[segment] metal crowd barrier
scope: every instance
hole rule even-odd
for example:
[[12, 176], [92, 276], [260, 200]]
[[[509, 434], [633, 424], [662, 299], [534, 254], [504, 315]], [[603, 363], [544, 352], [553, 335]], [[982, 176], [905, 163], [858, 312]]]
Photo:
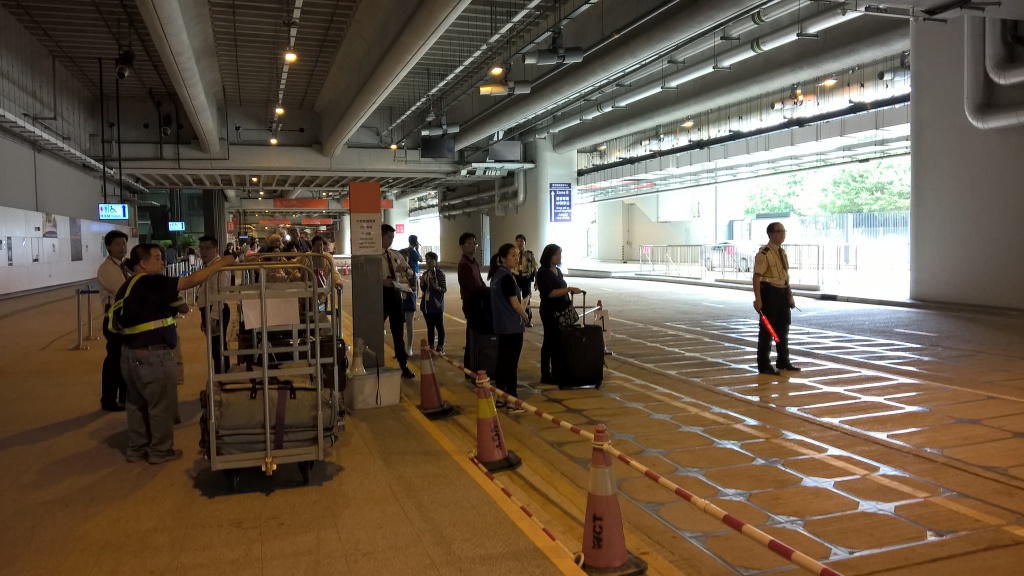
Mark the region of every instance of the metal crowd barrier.
[[76, 315], [77, 325], [77, 344], [68, 348], [71, 350], [88, 350], [89, 346], [83, 344], [82, 298], [82, 295], [86, 295], [87, 320], [88, 328], [88, 336], [85, 340], [95, 340], [99, 337], [93, 335], [93, 316], [91, 312], [91, 308], [92, 294], [99, 294], [98, 290], [88, 285], [84, 288], [76, 289], [76, 303], [77, 311]]
[[[642, 274], [670, 276], [697, 279], [751, 280], [756, 249], [729, 244], [709, 245], [643, 245], [639, 247], [640, 270]], [[785, 244], [785, 249], [789, 260], [791, 284], [819, 287], [822, 283], [823, 271], [833, 267], [857, 270], [857, 252], [855, 246], [851, 251], [849, 246], [828, 247], [815, 244]], [[833, 257], [833, 250], [840, 256]]]

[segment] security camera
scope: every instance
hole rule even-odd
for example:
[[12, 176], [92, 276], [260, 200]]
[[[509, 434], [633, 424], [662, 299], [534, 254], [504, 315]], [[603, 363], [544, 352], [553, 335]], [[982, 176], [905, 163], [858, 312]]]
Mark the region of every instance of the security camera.
[[115, 61], [115, 75], [118, 80], [125, 80], [131, 75], [134, 58], [134, 53], [130, 50], [126, 50], [119, 55]]
[[160, 128], [160, 133], [162, 137], [169, 137], [171, 134], [171, 128], [168, 126], [164, 126]]

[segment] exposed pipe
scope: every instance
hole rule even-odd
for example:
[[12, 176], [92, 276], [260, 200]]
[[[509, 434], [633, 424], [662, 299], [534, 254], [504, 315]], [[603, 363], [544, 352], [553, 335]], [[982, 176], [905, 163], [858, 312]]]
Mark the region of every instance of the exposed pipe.
[[908, 23], [896, 19], [881, 21], [863, 19], [836, 30], [811, 54], [803, 54], [799, 46], [791, 45], [769, 56], [769, 62], [758, 67], [746, 64], [742, 77], [718, 76], [712, 86], [702, 87], [700, 93], [689, 94], [680, 100], [678, 92], [667, 93], [642, 107], [637, 106], [614, 116], [608, 115], [593, 123], [562, 133], [551, 146], [556, 153], [573, 152], [582, 147], [634, 133], [638, 126], [652, 126], [677, 122], [679, 118], [696, 112], [725, 106], [775, 90], [780, 87], [803, 81], [826, 70], [839, 70], [848, 69], [864, 62], [885, 58], [909, 49]]
[[723, 2], [719, 0], [700, 0], [691, 8], [657, 21], [645, 30], [638, 27], [635, 33], [605, 47], [601, 54], [588, 55], [587, 65], [579, 67], [569, 67], [567, 71], [538, 89], [536, 83], [531, 93], [500, 110], [488, 111], [467, 123], [462, 123], [460, 132], [456, 136], [456, 148], [461, 149], [563, 100], [566, 95], [578, 92], [581, 86], [588, 86], [598, 83], [635, 63], [638, 57], [678, 45], [680, 38], [703, 35], [709, 29], [714, 29], [719, 23], [733, 20], [741, 13], [753, 8], [766, 6], [772, 2], [746, 2], [746, 9], [737, 10], [735, 2]]
[[396, 201], [406, 201], [416, 199], [433, 193], [437, 190], [431, 189], [425, 190], [414, 190], [412, 191], [399, 193], [394, 199]]
[[104, 74], [103, 67], [103, 59], [98, 57], [99, 73], [100, 116], [101, 124], [100, 130], [101, 160], [102, 188], [104, 203], [108, 203], [107, 192], [106, 149], [103, 135], [106, 131], [104, 85], [103, 78]]
[[706, 59], [683, 70], [635, 88], [617, 96], [609, 102], [599, 102], [575, 114], [525, 134], [522, 140], [527, 141], [549, 134], [555, 133], [615, 109], [623, 107], [659, 93], [666, 88], [675, 88], [684, 83], [723, 69], [727, 69], [732, 65], [762, 53], [797, 40], [799, 32], [813, 34], [862, 15], [860, 12], [848, 11], [843, 7], [817, 14], [802, 21], [771, 32], [720, 54]]
[[1024, 82], [1024, 62], [1014, 62], [1004, 33], [1005, 27], [1010, 21], [1001, 20], [996, 18], [987, 18], [985, 30], [985, 64], [988, 75], [992, 80], [1001, 85], [1010, 85]]
[[439, 207], [444, 207], [481, 198], [490, 197], [511, 192], [516, 190], [518, 185], [514, 183], [509, 185], [494, 189], [481, 191], [458, 196], [459, 197], [445, 199], [444, 201], [439, 203]]
[[993, 106], [991, 102], [991, 85], [986, 80], [987, 76], [985, 66], [986, 23], [984, 17], [964, 16], [964, 102], [966, 118], [977, 128], [986, 129], [1013, 127], [1024, 125], [1024, 103], [1018, 103], [1013, 105]]

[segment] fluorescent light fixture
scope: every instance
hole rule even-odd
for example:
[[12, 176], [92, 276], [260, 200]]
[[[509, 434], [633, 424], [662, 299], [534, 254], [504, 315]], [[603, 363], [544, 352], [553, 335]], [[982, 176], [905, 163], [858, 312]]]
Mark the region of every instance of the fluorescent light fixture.
[[498, 76], [502, 75], [505, 71], [504, 67], [500, 64], [496, 64], [491, 67], [489, 72], [491, 76]]
[[279, 116], [283, 115], [285, 112], [284, 108], [281, 106], [277, 106], [274, 110], [275, 114]]
[[688, 129], [692, 128], [695, 124], [694, 120], [690, 119], [686, 119], [681, 125], [681, 127]]
[[290, 48], [285, 51], [284, 58], [287, 63], [293, 63], [297, 61], [297, 54], [293, 48]]
[[604, 151], [607, 149], [607, 145], [602, 145], [598, 147], [598, 150], [603, 151]]
[[251, 182], [255, 183], [258, 182], [258, 178], [254, 176], [255, 177], [251, 177]]
[[395, 143], [391, 143], [389, 147], [392, 150], [396, 150], [398, 149], [398, 145]]
[[271, 145], [277, 145], [278, 143], [278, 139], [275, 137], [271, 137], [269, 141]]
[[563, 63], [577, 63], [583, 60], [584, 53], [581, 47], [559, 47], [529, 52], [524, 55], [524, 63], [528, 64], [545, 65], [551, 65]]
[[820, 82], [819, 85], [825, 87], [831, 87], [838, 83], [838, 80], [834, 77], [827, 77]]
[[506, 83], [493, 83], [485, 84], [480, 86], [480, 95], [485, 95], [498, 96], [510, 94], [526, 94], [530, 92], [533, 83], [526, 81], [520, 81], [518, 82], [510, 81]]

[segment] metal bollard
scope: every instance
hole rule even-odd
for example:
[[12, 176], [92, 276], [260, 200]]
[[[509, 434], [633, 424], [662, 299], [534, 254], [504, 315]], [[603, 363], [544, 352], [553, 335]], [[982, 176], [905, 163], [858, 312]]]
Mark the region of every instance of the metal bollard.
[[77, 312], [76, 316], [77, 322], [77, 343], [75, 346], [69, 347], [69, 350], [88, 350], [90, 346], [83, 346], [83, 337], [81, 313], [81, 301], [82, 289], [76, 289], [76, 302]]

